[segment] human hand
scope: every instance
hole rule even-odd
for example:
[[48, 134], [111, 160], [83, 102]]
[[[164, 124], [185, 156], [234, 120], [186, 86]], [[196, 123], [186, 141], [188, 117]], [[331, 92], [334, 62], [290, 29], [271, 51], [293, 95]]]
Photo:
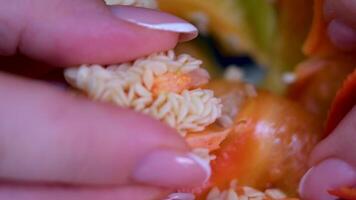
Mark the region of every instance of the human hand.
[[[103, 200], [118, 199], [157, 199], [165, 195], [169, 190], [185, 186], [190, 187], [201, 185], [207, 177], [206, 171], [189, 152], [189, 148], [177, 133], [159, 122], [143, 115], [124, 109], [101, 103], [95, 103], [85, 99], [71, 95], [67, 92], [45, 83], [0, 72], [0, 199], [35, 200], [50, 199], [62, 200], [99, 199]], [[87, 63], [107, 64], [126, 61], [158, 51], [172, 49], [179, 40], [187, 40], [196, 36], [196, 29], [191, 25], [173, 16], [143, 9], [115, 6], [108, 8], [99, 0], [0, 0], [0, 55], [14, 55], [17, 51], [29, 57], [59, 66], [69, 66]], [[20, 70], [35, 71], [23, 62], [24, 66], [10, 66]], [[8, 63], [0, 63], [0, 69], [9, 67]]]
[[356, 0], [325, 0], [324, 8], [324, 12], [325, 18], [329, 23], [328, 28], [328, 34], [333, 44], [340, 49], [346, 51], [352, 51], [356, 50]]
[[[334, 189], [338, 189], [345, 186], [350, 186], [352, 187], [356, 185], [356, 145], [355, 147], [356, 137], [355, 133], [356, 131], [356, 105], [353, 108], [333, 132], [329, 136], [316, 146], [311, 155], [309, 161], [311, 168], [304, 176], [300, 184], [300, 194], [303, 200], [328, 200], [337, 199], [328, 193], [328, 190]], [[328, 27], [328, 35], [334, 45], [344, 51], [351, 51], [356, 50], [356, 1], [352, 0], [325, 0], [324, 9], [325, 19], [329, 22]]]
[[300, 185], [300, 192], [303, 200], [331, 200], [336, 198], [328, 194], [328, 190], [340, 188], [344, 186], [355, 186], [356, 184], [356, 139], [356, 105], [354, 107], [333, 132], [324, 140], [316, 146], [311, 155], [310, 160], [310, 166], [314, 166], [306, 174], [303, 178]]

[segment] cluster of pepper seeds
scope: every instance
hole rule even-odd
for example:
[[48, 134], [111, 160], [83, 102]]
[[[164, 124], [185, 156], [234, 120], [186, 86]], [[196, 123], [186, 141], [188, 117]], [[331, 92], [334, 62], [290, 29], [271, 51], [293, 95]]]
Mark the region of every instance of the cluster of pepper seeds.
[[[229, 189], [220, 191], [217, 187], [212, 188], [208, 194], [205, 200], [299, 200], [295, 198], [288, 198], [280, 189], [268, 189], [263, 192], [247, 186], [242, 187], [237, 185], [237, 181], [232, 181]], [[75, 87], [86, 92], [95, 99], [101, 99], [107, 101], [101, 93], [102, 96], [98, 95], [98, 86], [93, 85], [93, 79], [90, 80], [86, 77], [89, 81], [85, 87], [78, 85], [83, 84], [83, 77], [79, 77], [81, 72], [86, 71], [86, 72], [90, 71], [90, 75], [94, 75], [94, 80], [96, 75], [104, 75], [106, 69], [98, 65], [83, 65], [78, 70], [74, 68], [66, 71], [65, 75], [68, 81]], [[157, 9], [158, 7], [156, 0], [105, 0], [106, 5], [124, 5]], [[215, 120], [220, 121], [224, 121], [224, 116], [221, 116], [221, 103], [219, 99], [215, 99], [212, 92], [205, 99], [213, 98], [217, 109], [218, 113], [215, 112], [215, 116], [210, 121], [210, 122], [195, 130], [196, 131], [202, 130], [209, 124], [214, 122]], [[214, 159], [214, 156], [209, 154], [209, 150], [199, 148], [193, 150], [193, 153], [201, 157], [208, 162]], [[194, 200], [195, 198], [194, 194], [184, 193], [177, 193], [170, 195], [170, 200], [174, 196], [178, 200]], [[111, 73], [117, 69], [123, 69], [127, 70], [130, 64], [126, 63], [122, 65], [113, 65], [107, 68]], [[184, 137], [186, 131], [179, 128], [173, 123], [166, 120], [169, 125], [177, 128], [177, 130], [181, 132]], [[130, 107], [127, 102], [127, 99], [124, 103], [122, 100], [115, 103], [121, 106], [125, 104], [126, 107]], [[255, 89], [251, 90], [251, 97], [256, 95]], [[90, 90], [96, 90], [97, 95], [91, 94]], [[157, 118], [158, 112], [157, 110], [154, 114], [150, 113]], [[166, 54], [174, 55], [173, 51], [170, 51]], [[225, 73], [230, 77], [233, 73]], [[237, 78], [241, 79], [241, 74], [238, 74]], [[143, 111], [141, 112], [148, 113], [147, 109]], [[75, 78], [74, 74], [79, 76]], [[224, 77], [228, 80], [230, 78]], [[139, 110], [136, 106], [136, 110]], [[252, 85], [247, 85], [248, 87]]]

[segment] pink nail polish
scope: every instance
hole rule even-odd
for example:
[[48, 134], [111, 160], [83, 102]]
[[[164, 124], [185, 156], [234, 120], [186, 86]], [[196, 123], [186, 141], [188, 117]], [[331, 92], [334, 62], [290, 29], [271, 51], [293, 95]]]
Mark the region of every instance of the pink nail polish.
[[171, 194], [165, 199], [163, 200], [195, 200], [195, 196], [193, 194], [189, 193], [175, 193]]
[[182, 19], [167, 13], [162, 12], [150, 9], [141, 8], [125, 6], [111, 6], [111, 10], [113, 14], [117, 17], [121, 19], [140, 26], [151, 29], [165, 31], [180, 33], [180, 37], [181, 41], [185, 41], [190, 40], [194, 38], [198, 35], [198, 31], [195, 26]]
[[356, 184], [356, 172], [352, 166], [345, 162], [341, 160], [337, 159], [327, 159], [316, 166], [312, 168], [305, 174], [300, 183], [299, 188], [299, 194], [303, 200], [314, 200], [318, 199], [329, 200], [333, 200], [336, 198], [328, 193], [328, 190], [337, 188], [345, 186], [352, 186]]
[[352, 51], [356, 50], [356, 31], [346, 24], [338, 20], [332, 20], [329, 25], [328, 28], [328, 34], [330, 38], [330, 39], [335, 46], [341, 50], [346, 51]]
[[211, 172], [210, 167], [208, 162], [192, 154], [188, 153], [181, 153], [170, 150], [157, 150], [148, 155], [142, 160], [138, 164], [134, 171], [132, 176], [133, 180], [140, 183], [154, 185], [164, 187], [180, 188], [185, 187], [193, 187], [200, 186], [209, 179]]
[[324, 15], [325, 20], [330, 21], [334, 18], [335, 18], [336, 15], [335, 10], [335, 4], [338, 3], [337, 1], [333, 0], [325, 0], [323, 9]]
[[310, 174], [313, 170], [313, 167], [311, 168], [306, 172], [302, 178], [299, 183], [298, 192], [301, 196], [302, 195], [306, 193], [306, 180], [308, 180], [310, 176]]

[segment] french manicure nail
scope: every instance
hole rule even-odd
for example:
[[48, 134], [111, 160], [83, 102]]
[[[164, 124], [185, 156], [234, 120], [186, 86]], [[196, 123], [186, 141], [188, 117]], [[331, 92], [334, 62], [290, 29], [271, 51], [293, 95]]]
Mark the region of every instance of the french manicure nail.
[[175, 193], [171, 194], [165, 199], [163, 200], [195, 200], [195, 196], [193, 194], [189, 193]]
[[199, 186], [203, 184], [210, 178], [211, 170], [208, 161], [206, 161], [193, 154], [189, 153], [181, 153], [170, 150], [157, 150], [148, 155], [142, 160], [138, 164], [134, 171], [132, 176], [133, 180], [140, 183], [154, 185], [164, 187], [180, 188], [187, 187], [194, 187]]
[[299, 193], [302, 198], [306, 200], [317, 199], [333, 200], [336, 197], [331, 196], [327, 190], [339, 188], [345, 186], [351, 186], [356, 184], [356, 173], [352, 166], [345, 162], [341, 160], [337, 159], [327, 159], [316, 166], [310, 169], [303, 177], [300, 182], [299, 189]]
[[329, 25], [328, 28], [328, 34], [331, 40], [335, 46], [341, 50], [347, 51], [351, 51], [356, 50], [356, 30], [355, 30], [346, 24], [338, 20], [332, 20]]
[[298, 189], [298, 193], [301, 194], [305, 194], [306, 190], [305, 192], [306, 188], [306, 180], [310, 177], [310, 173], [312, 172], [314, 167], [313, 167], [309, 169], [304, 175], [300, 181]]
[[127, 6], [112, 6], [111, 9], [113, 14], [117, 17], [121, 19], [135, 24], [141, 26], [151, 29], [166, 31], [180, 33], [180, 37], [181, 41], [185, 41], [190, 40], [196, 37], [198, 33], [197, 28], [193, 25], [182, 19], [167, 13], [162, 12], [150, 9], [133, 7]]

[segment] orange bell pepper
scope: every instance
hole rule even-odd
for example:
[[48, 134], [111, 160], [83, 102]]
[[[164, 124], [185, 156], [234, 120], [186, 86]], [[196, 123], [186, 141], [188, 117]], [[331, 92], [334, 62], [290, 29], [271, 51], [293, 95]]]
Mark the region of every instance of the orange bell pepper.
[[338, 92], [331, 107], [327, 121], [325, 130], [326, 134], [330, 134], [353, 107], [356, 105], [356, 70], [351, 74], [350, 74], [344, 83], [342, 87]]
[[[347, 65], [349, 69], [354, 70], [347, 77], [338, 91], [332, 103], [327, 117], [324, 137], [330, 134], [347, 114], [356, 104], [356, 65], [355, 52], [343, 52], [334, 46], [327, 34], [327, 22], [324, 18], [323, 13], [323, 5], [325, 0], [314, 0], [314, 16], [312, 28], [304, 45], [303, 50], [306, 55], [312, 58], [321, 59], [334, 66], [344, 67], [342, 65]], [[332, 195], [333, 195], [345, 200], [356, 200], [356, 189], [354, 188], [343, 187], [327, 191]], [[329, 82], [335, 81], [334, 80], [331, 75]], [[344, 69], [340, 69], [341, 72]]]
[[337, 59], [311, 58], [298, 65], [295, 71], [296, 80], [288, 89], [288, 97], [299, 102], [301, 104], [309, 111], [314, 114], [324, 122], [326, 119], [333, 100], [336, 96], [337, 92], [342, 85], [347, 76], [354, 71], [355, 65], [342, 59]]
[[326, 57], [324, 56], [334, 55], [337, 51], [331, 42], [327, 35], [327, 22], [324, 20], [323, 9], [324, 0], [314, 0], [314, 17], [313, 19], [311, 31], [310, 31], [307, 39], [304, 45], [303, 50], [306, 55], [311, 56]]
[[[246, 100], [235, 120], [232, 131], [229, 135], [223, 142], [218, 150], [211, 152], [216, 155], [216, 159], [211, 162], [212, 172], [212, 177], [208, 186], [216, 186], [220, 188], [226, 188], [232, 180], [236, 179], [240, 185], [247, 185], [259, 189], [265, 189], [271, 187], [278, 187], [292, 196], [296, 195], [297, 186], [300, 179], [307, 169], [306, 161], [309, 154], [312, 149], [318, 141], [321, 131], [320, 123], [301, 107], [283, 98], [264, 92], [259, 92], [258, 96]], [[293, 142], [293, 146], [289, 145]]]
[[350, 188], [345, 187], [338, 189], [334, 190], [330, 190], [328, 191], [330, 195], [336, 196], [343, 200], [356, 200], [356, 188]]

